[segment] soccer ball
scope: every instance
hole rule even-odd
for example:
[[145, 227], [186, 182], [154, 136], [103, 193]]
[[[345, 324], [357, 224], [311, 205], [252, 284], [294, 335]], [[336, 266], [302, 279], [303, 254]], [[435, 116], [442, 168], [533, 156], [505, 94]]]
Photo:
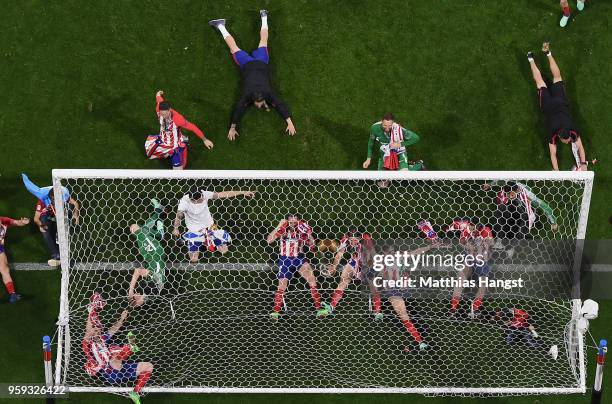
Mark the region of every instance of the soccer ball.
[[338, 244], [335, 240], [325, 239], [319, 242], [317, 248], [318, 246], [318, 251], [321, 253], [328, 253], [326, 252], [334, 253], [336, 252], [338, 248]]

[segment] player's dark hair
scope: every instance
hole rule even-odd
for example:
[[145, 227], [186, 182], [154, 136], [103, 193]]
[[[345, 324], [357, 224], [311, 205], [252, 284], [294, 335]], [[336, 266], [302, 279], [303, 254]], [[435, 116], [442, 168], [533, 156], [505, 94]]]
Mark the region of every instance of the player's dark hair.
[[514, 192], [518, 192], [519, 191], [519, 187], [517, 183], [513, 181], [508, 181], [503, 187], [503, 189], [504, 193], [508, 193], [514, 191]]
[[299, 219], [299, 215], [296, 213], [287, 213], [285, 216], [285, 220], [287, 220], [291, 217], [295, 217]]
[[347, 235], [350, 239], [352, 237], [361, 238], [362, 234], [362, 233], [358, 227], [356, 226], [351, 226], [348, 231], [347, 234]]
[[384, 114], [382, 120], [389, 120], [394, 121], [394, 115], [392, 113], [388, 112]]
[[558, 133], [559, 138], [562, 139], [566, 139], [570, 138], [571, 134], [570, 130], [566, 129], [561, 129]]
[[202, 198], [202, 193], [200, 189], [196, 188], [193, 188], [188, 194], [189, 198], [192, 200], [198, 200]]
[[170, 104], [166, 101], [163, 101], [159, 103], [159, 109], [163, 111], [170, 110], [171, 108]]
[[254, 102], [259, 102], [264, 101], [264, 97], [262, 92], [254, 92], [252, 96]]

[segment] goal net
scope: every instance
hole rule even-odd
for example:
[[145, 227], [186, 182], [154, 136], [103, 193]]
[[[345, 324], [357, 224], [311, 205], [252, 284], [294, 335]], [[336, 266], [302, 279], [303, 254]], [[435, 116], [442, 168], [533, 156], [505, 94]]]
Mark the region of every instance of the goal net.
[[[101, 332], [106, 332], [126, 309], [129, 317], [105, 344], [123, 346], [132, 332], [139, 349], [122, 360], [152, 363], [154, 372], [143, 392], [386, 392], [467, 395], [493, 395], [585, 392], [585, 362], [582, 337], [575, 325], [580, 302], [576, 272], [580, 266], [577, 240], [584, 239], [593, 177], [591, 172], [430, 172], [260, 171], [53, 170], [55, 201], [61, 201], [61, 187], [66, 187], [80, 205], [77, 221], [69, 205], [56, 202], [62, 274], [55, 382], [77, 391], [129, 392], [135, 381], [110, 382], [102, 370], [87, 373], [83, 345], [89, 313], [95, 311]], [[428, 257], [407, 271], [407, 265], [387, 262], [374, 268], [387, 256], [426, 248]], [[486, 261], [461, 268], [457, 262], [473, 249], [485, 249]], [[129, 287], [137, 267], [148, 269], [148, 275], [137, 280], [132, 294]], [[92, 306], [92, 295], [106, 302], [102, 310]], [[461, 274], [467, 283], [456, 286]], [[415, 283], [400, 285], [399, 278]], [[207, 204], [210, 218], [201, 209]]]

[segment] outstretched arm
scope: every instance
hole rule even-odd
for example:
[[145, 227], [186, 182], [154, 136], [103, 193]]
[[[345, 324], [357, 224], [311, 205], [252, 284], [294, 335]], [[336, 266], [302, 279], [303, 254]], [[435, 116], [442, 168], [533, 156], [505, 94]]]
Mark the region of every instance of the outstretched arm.
[[559, 171], [557, 157], [556, 155], [557, 151], [557, 146], [558, 145], [549, 143], [550, 160], [554, 171]]
[[578, 163], [577, 170], [582, 171], [586, 171], [587, 169], [586, 155], [584, 147], [580, 137], [579, 136], [575, 143], [578, 149], [579, 158], [580, 160]]
[[134, 294], [134, 290], [140, 278], [148, 276], [149, 273], [147, 269], [142, 268], [138, 268], [134, 270], [132, 278], [130, 282], [129, 290], [128, 291], [128, 297], [130, 297], [131, 298]]
[[72, 205], [72, 218], [75, 224], [79, 224], [80, 212], [80, 205], [76, 199], [72, 198], [71, 197], [68, 201], [69, 204]]
[[180, 235], [180, 231], [179, 229], [182, 222], [184, 216], [184, 212], [180, 210], [178, 210], [174, 222], [174, 228], [172, 234], [177, 237], [181, 236]]
[[247, 197], [253, 197], [255, 194], [255, 192], [249, 191], [224, 191], [222, 192], [218, 192], [214, 193], [213, 198], [214, 199], [221, 199], [232, 198], [243, 195]]
[[368, 143], [367, 158], [361, 166], [365, 169], [369, 168], [370, 164], [376, 139], [376, 137], [372, 129], [371, 128]]
[[119, 319], [115, 324], [108, 329], [107, 334], [111, 335], [111, 336], [115, 334], [122, 326], [124, 322], [128, 315], [128, 311], [127, 310], [123, 310]]
[[268, 244], [272, 244], [279, 236], [281, 231], [286, 224], [288, 220], [284, 219], [279, 222], [279, 223], [272, 231], [267, 237], [266, 240]]

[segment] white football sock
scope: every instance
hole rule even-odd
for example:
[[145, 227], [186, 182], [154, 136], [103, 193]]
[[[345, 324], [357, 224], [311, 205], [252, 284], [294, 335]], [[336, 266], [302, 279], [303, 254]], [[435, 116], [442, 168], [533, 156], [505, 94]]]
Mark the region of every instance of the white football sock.
[[220, 24], [222, 25], [218, 25], [217, 27], [221, 34], [222, 34], [223, 38], [224, 39], [231, 35], [227, 30], [224, 25]]
[[261, 17], [262, 22], [261, 27], [262, 31], [264, 29], [268, 29], [268, 27], [267, 16], [263, 16], [265, 17]]

